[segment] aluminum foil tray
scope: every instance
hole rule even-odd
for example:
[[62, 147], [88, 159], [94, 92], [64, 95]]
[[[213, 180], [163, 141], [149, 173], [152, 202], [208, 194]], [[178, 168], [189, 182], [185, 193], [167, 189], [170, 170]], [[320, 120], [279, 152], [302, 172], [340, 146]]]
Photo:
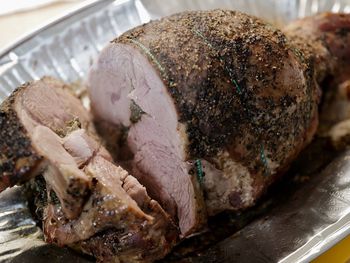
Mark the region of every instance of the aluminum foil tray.
[[[296, 18], [323, 11], [342, 12], [350, 12], [350, 0], [331, 0], [327, 1], [317, 0], [201, 0], [179, 0], [175, 1], [153, 0], [97, 0], [85, 2], [77, 9], [27, 35], [0, 53], [0, 102], [4, 100], [16, 87], [25, 82], [47, 75], [55, 76], [67, 82], [83, 81], [90, 66], [99, 51], [111, 40], [125, 31], [142, 23], [179, 11], [220, 8], [235, 9], [261, 17], [275, 24], [282, 25]], [[306, 157], [294, 165], [288, 183], [281, 187], [285, 189], [271, 196], [272, 205], [239, 231], [227, 238], [198, 253], [188, 255], [180, 260], [184, 262], [308, 262], [318, 256], [350, 233], [350, 151], [336, 155], [315, 143], [305, 152]], [[44, 243], [41, 230], [37, 226], [30, 213], [27, 200], [22, 187], [15, 187], [0, 194], [0, 262], [91, 262], [91, 259], [84, 258], [69, 249], [59, 248]]]

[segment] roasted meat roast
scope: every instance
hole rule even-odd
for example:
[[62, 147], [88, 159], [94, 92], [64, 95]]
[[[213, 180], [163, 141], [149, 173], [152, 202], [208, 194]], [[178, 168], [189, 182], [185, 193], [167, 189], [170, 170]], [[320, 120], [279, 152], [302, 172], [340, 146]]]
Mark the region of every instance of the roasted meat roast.
[[30, 181], [30, 187], [35, 194], [37, 209], [47, 241], [61, 246], [67, 245], [91, 255], [104, 262], [150, 262], [163, 257], [181, 240], [205, 230], [208, 218], [224, 211], [241, 211], [253, 206], [272, 184], [282, 176], [299, 153], [312, 139], [318, 126], [321, 91], [326, 84], [339, 85], [348, 79], [350, 55], [350, 16], [343, 14], [321, 14], [293, 22], [282, 31], [259, 19], [236, 11], [215, 10], [184, 12], [144, 24], [125, 33], [109, 43], [101, 52], [92, 67], [87, 80], [91, 110], [84, 108], [80, 100], [73, 95], [67, 85], [58, 80], [48, 77], [28, 83], [16, 89], [10, 97], [2, 103], [0, 111], [0, 190]]

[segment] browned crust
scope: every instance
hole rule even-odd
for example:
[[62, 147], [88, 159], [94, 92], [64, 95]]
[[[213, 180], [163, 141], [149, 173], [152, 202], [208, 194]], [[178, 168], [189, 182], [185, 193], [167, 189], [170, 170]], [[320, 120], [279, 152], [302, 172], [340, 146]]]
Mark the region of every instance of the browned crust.
[[26, 182], [28, 180], [32, 177], [43, 159], [42, 156], [38, 155], [32, 146], [31, 141], [26, 130], [21, 123], [14, 108], [16, 97], [21, 96], [21, 94], [30, 84], [26, 83], [14, 91], [0, 106], [0, 186], [0, 192], [9, 187]]

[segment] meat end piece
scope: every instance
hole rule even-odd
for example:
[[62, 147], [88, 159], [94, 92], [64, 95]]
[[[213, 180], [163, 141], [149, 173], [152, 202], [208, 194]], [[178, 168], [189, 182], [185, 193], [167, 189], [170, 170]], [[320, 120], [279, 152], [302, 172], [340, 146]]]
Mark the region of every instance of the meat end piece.
[[320, 83], [326, 78], [332, 78], [332, 85], [338, 85], [349, 79], [350, 71], [350, 50], [348, 47], [350, 43], [350, 14], [332, 13], [322, 13], [294, 21], [288, 25], [284, 30], [289, 38], [293, 41], [295, 41], [294, 45], [299, 48], [305, 53], [312, 53], [314, 57], [314, 69], [317, 71], [318, 77], [317, 77]]
[[314, 63], [314, 69], [323, 92], [323, 100], [320, 109], [320, 127], [318, 133], [322, 136], [330, 138], [334, 147], [340, 149], [347, 146], [349, 139], [349, 101], [350, 51], [349, 47], [350, 41], [350, 14], [323, 13], [294, 21], [285, 28], [286, 33], [297, 47], [305, 53], [311, 53], [314, 59], [309, 59], [309, 64]]

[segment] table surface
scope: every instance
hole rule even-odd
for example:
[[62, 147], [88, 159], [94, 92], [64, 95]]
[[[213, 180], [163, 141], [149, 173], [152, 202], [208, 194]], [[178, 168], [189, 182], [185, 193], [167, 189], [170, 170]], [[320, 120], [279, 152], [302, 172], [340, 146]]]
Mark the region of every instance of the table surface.
[[[48, 21], [63, 14], [69, 10], [79, 5], [82, 1], [76, 1], [74, 2], [63, 2], [57, 3], [28, 12], [23, 12], [4, 16], [0, 16], [0, 30], [1, 34], [0, 43], [0, 50], [9, 45], [30, 31], [43, 25]], [[315, 260], [312, 263], [350, 263], [350, 236], [349, 236]]]
[[36, 28], [37, 28], [44, 24], [48, 21], [60, 16], [69, 10], [77, 6], [84, 1], [74, 1], [72, 2], [60, 2], [44, 7], [26, 12], [22, 12], [8, 15], [0, 16], [0, 30], [1, 34], [0, 41], [0, 50], [14, 42], [17, 39]]

